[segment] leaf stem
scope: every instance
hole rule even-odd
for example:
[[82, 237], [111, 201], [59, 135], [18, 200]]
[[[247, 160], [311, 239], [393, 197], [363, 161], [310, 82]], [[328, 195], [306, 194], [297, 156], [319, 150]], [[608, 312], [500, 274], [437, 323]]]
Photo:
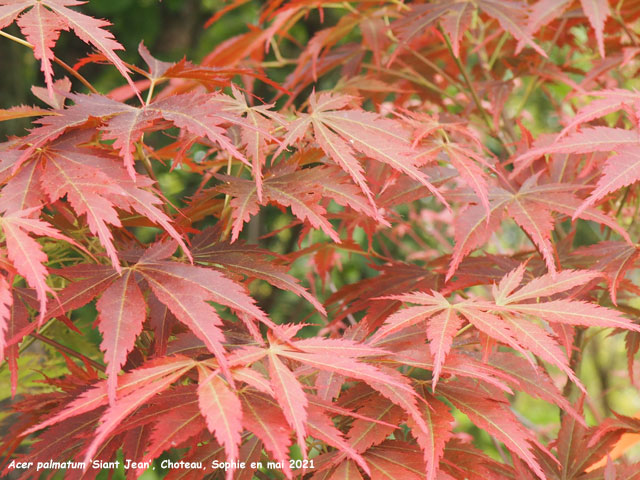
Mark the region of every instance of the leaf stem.
[[499, 57], [503, 46], [509, 36], [509, 33], [505, 31], [500, 38], [496, 47], [491, 57], [488, 62], [487, 67], [490, 72], [492, 70], [495, 63]]
[[[406, 46], [405, 49], [422, 62], [429, 67], [441, 75], [452, 84], [461, 90], [461, 86], [459, 82], [436, 64], [430, 60], [420, 53]], [[398, 46], [403, 47], [403, 44]]]
[[[627, 198], [630, 192], [630, 186], [626, 186], [624, 190], [623, 196], [618, 207], [614, 216], [617, 219], [620, 215], [625, 205], [626, 201]], [[605, 238], [609, 240], [613, 231], [611, 228], [608, 228], [607, 234]]]
[[[54, 55], [53, 58], [54, 62], [61, 66], [65, 70], [79, 81], [93, 93], [98, 94], [99, 92], [91, 84], [87, 79], [74, 69], [65, 62], [60, 59]], [[0, 30], [0, 35], [22, 45], [34, 50], [35, 47], [30, 43], [20, 38]]]
[[457, 106], [459, 103], [455, 97], [419, 75], [414, 76], [402, 71], [390, 69], [372, 64], [366, 63], [362, 65], [367, 68], [376, 70], [380, 72], [407, 80], [427, 88], [452, 100]]
[[150, 84], [145, 102], [145, 106], [149, 105], [152, 99], [156, 82], [157, 81], [153, 78], [150, 82]]
[[450, 54], [463, 77], [464, 82], [485, 123], [492, 133], [500, 142], [507, 153], [511, 156], [514, 153], [496, 129], [492, 119], [488, 112], [483, 106], [476, 90], [473, 85], [470, 77], [465, 67], [457, 56], [454, 54], [452, 45], [447, 35], [441, 30], [440, 31]]
[[142, 138], [141, 141], [136, 143], [136, 149], [142, 163], [145, 169], [152, 180], [156, 183], [158, 183], [158, 181], [153, 170], [151, 163], [144, 150], [142, 146]]
[[[230, 203], [231, 195], [227, 193], [225, 195], [223, 207], [220, 219], [223, 220], [228, 215], [228, 220], [222, 233], [221, 238], [222, 241], [226, 240], [228, 237], [232, 227], [232, 219]], [[228, 156], [227, 161], [227, 165], [226, 172], [227, 176], [231, 176], [232, 170], [232, 160], [231, 156]]]
[[622, 18], [618, 11], [611, 15], [614, 19], [621, 27], [627, 35], [634, 46], [634, 47], [638, 47], [638, 40], [634, 32], [630, 30]]
[[[580, 363], [584, 338], [585, 328], [580, 327], [576, 327], [576, 332], [573, 343], [573, 350], [570, 354], [569, 368], [575, 372], [577, 367]], [[562, 393], [564, 397], [568, 399], [571, 395], [574, 389], [574, 385], [568, 377]], [[564, 412], [560, 409], [560, 415], [562, 416]]]
[[60, 351], [64, 353], [79, 359], [89, 364], [96, 369], [103, 372], [106, 370], [105, 366], [97, 362], [74, 350], [59, 343], [54, 340], [35, 332], [29, 334], [36, 339], [51, 346]]

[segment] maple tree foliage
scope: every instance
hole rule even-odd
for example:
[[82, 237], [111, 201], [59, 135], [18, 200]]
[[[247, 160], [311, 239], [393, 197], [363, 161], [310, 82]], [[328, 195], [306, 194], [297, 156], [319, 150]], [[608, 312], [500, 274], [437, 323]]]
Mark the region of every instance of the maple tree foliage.
[[[640, 165], [640, 97], [635, 79], [640, 64], [640, 0], [581, 0], [265, 1], [253, 26], [209, 50], [200, 63], [159, 61], [141, 42], [137, 65], [124, 63], [107, 21], [86, 16], [76, 0], [0, 0], [0, 40], [21, 42], [41, 65], [42, 85], [31, 89], [41, 105], [3, 105], [0, 122], [34, 117], [30, 130], [0, 143], [0, 357], [13, 399], [2, 403], [1, 473], [40, 479], [37, 461], [84, 462], [85, 468], [68, 468], [64, 478], [97, 478], [91, 462], [125, 458], [137, 464], [125, 477], [136, 478], [163, 455], [204, 465], [202, 469], [170, 469], [166, 478], [409, 479], [636, 479], [640, 465], [606, 457], [624, 434], [640, 433], [640, 421], [614, 412], [602, 419], [580, 367], [591, 340], [624, 334], [630, 390], [640, 341], [637, 262]], [[70, 31], [95, 50], [72, 68], [54, 55], [61, 31]], [[542, 428], [517, 409], [517, 400], [527, 397], [558, 407], [557, 429]], [[24, 361], [34, 343], [59, 363], [55, 370], [42, 367], [39, 383], [23, 381]], [[123, 86], [100, 93], [82, 73], [89, 62], [119, 71]], [[300, 43], [296, 28], [313, 19], [320, 27]], [[250, 0], [234, 0], [208, 21], [206, 27]], [[163, 179], [178, 177], [186, 180], [177, 194]], [[359, 266], [356, 278], [346, 276], [344, 264]], [[23, 39], [5, 32], [15, 21]], [[228, 469], [212, 469], [213, 460], [229, 463]], [[277, 308], [283, 298], [294, 308]], [[476, 437], [462, 430], [467, 421]]]

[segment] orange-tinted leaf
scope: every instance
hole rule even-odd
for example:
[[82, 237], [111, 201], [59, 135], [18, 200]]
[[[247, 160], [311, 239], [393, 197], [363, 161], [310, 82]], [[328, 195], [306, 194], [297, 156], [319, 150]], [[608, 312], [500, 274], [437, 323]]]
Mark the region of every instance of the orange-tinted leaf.
[[22, 105], [6, 109], [0, 109], [0, 122], [15, 119], [22, 118], [26, 118], [34, 116], [53, 115], [54, 113], [49, 110], [44, 109], [36, 107]]

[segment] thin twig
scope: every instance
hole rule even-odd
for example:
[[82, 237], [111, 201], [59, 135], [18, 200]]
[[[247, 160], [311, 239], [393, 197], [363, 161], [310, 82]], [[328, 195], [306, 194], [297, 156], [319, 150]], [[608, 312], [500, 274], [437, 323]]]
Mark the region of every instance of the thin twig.
[[53, 340], [38, 333], [34, 332], [30, 335], [40, 341], [49, 345], [62, 352], [79, 359], [89, 364], [96, 369], [103, 372], [106, 370], [105, 366], [89, 358], [84, 355]]
[[[65, 70], [79, 81], [93, 93], [95, 94], [99, 93], [84, 76], [83, 76], [66, 63], [54, 55], [53, 58], [54, 62], [61, 66]], [[3, 36], [15, 42], [34, 50], [36, 48], [31, 43], [0, 30], [0, 36]]]
[[499, 141], [509, 156], [513, 155], [512, 149], [502, 137], [495, 127], [492, 118], [482, 104], [477, 92], [474, 87], [470, 77], [465, 67], [457, 56], [454, 54], [452, 45], [447, 35], [443, 32], [441, 32], [448, 50], [463, 77], [466, 86], [484, 121], [491, 132]]

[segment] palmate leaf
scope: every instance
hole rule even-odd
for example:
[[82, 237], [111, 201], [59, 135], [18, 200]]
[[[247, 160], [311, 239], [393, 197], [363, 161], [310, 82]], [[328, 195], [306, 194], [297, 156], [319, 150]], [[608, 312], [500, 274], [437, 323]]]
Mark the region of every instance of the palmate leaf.
[[505, 213], [511, 217], [528, 235], [542, 256], [549, 271], [556, 272], [555, 249], [551, 241], [551, 235], [555, 222], [552, 212], [558, 212], [565, 215], [604, 224], [621, 235], [624, 239], [631, 243], [629, 235], [614, 219], [591, 208], [580, 208], [580, 200], [570, 191], [571, 187], [565, 184], [537, 184], [535, 177], [525, 182], [517, 192], [511, 192], [495, 186], [489, 192], [490, 207], [488, 213], [481, 205], [472, 205], [460, 213], [455, 222], [455, 245], [447, 275], [447, 280], [451, 279], [463, 258], [474, 249], [488, 241], [492, 232], [498, 228]]
[[120, 278], [115, 271], [107, 267], [66, 268], [61, 271], [62, 276], [81, 279], [72, 283], [60, 293], [60, 302], [51, 310], [50, 314], [60, 315], [71, 309], [77, 308], [89, 302], [97, 295], [103, 293], [97, 304], [99, 315], [99, 328], [103, 335], [101, 347], [105, 353], [105, 361], [107, 365], [109, 403], [113, 405], [121, 395], [122, 377], [119, 382], [117, 375], [132, 348], [146, 317], [146, 305], [136, 276], [141, 275], [159, 300], [163, 304], [202, 341], [218, 360], [221, 368], [228, 374], [227, 364], [223, 345], [224, 338], [218, 326], [222, 324], [215, 309], [206, 302], [212, 301], [225, 305], [252, 318], [273, 325], [241, 287], [217, 271], [162, 259], [175, 250], [177, 244], [165, 241], [149, 251], [147, 257], [142, 259], [132, 267], [127, 267]]
[[464, 26], [469, 24], [471, 15], [474, 8], [478, 8], [483, 12], [498, 21], [503, 30], [507, 31], [523, 45], [527, 44], [544, 57], [548, 55], [535, 43], [527, 26], [528, 18], [528, 7], [524, 2], [512, 1], [478, 0], [480, 1], [453, 2], [441, 1], [434, 4], [420, 5], [416, 6], [402, 18], [394, 23], [394, 30], [398, 32], [402, 41], [407, 42], [424, 31], [438, 21], [450, 37], [455, 55], [459, 57], [460, 39], [464, 31]]
[[[363, 168], [355, 154], [360, 153], [377, 161], [384, 163], [418, 181], [428, 188], [443, 204], [447, 204], [443, 197], [416, 165], [419, 154], [412, 146], [407, 133], [397, 121], [386, 119], [377, 114], [358, 109], [344, 109], [354, 102], [355, 98], [322, 93], [317, 95], [313, 93], [309, 98], [310, 114], [299, 113], [298, 118], [289, 125], [287, 134], [284, 140], [284, 146], [292, 145], [303, 137], [309, 128], [313, 129], [315, 140], [325, 153], [349, 175], [367, 197], [372, 205], [375, 205], [372, 192], [365, 179]], [[279, 154], [283, 146], [274, 155]]]
[[157, 207], [163, 201], [151, 191], [153, 183], [150, 179], [139, 177], [135, 183], [118, 162], [102, 150], [76, 146], [90, 140], [85, 133], [68, 135], [50, 143], [31, 159], [22, 165], [14, 177], [9, 180], [0, 201], [0, 208], [9, 211], [40, 207], [43, 198], [48, 197], [51, 204], [65, 197], [78, 216], [85, 216], [90, 231], [98, 237], [116, 269], [120, 270], [120, 262], [113, 241], [113, 235], [109, 228], [122, 226], [117, 209], [139, 213], [163, 228], [176, 240], [189, 256], [188, 250], [181, 236], [173, 226], [170, 218]]
[[[294, 183], [297, 174], [289, 174], [266, 179], [263, 184], [263, 202], [270, 201], [286, 207], [290, 207], [293, 214], [304, 222], [308, 222], [312, 227], [320, 229], [334, 241], [340, 243], [340, 238], [326, 217], [326, 209], [319, 203], [322, 191], [319, 185], [308, 181], [303, 183]], [[219, 175], [218, 178], [228, 183], [218, 186], [217, 190], [234, 197], [231, 203], [234, 219], [232, 231], [232, 241], [236, 241], [245, 222], [249, 221], [252, 216], [258, 213], [259, 209], [256, 184], [252, 181]]]
[[331, 340], [309, 339], [295, 342], [295, 351], [280, 345], [272, 343], [269, 354], [270, 376], [275, 394], [288, 421], [295, 430], [304, 453], [303, 440], [306, 432], [305, 428], [308, 400], [299, 382], [278, 357], [279, 356], [300, 362], [304, 365], [311, 365], [320, 369], [363, 380], [385, 396], [409, 411], [415, 412], [415, 394], [404, 378], [380, 370], [363, 363], [355, 361], [357, 357], [383, 354], [383, 350], [366, 346], [361, 346], [345, 340]]
[[[384, 324], [369, 341], [376, 345], [387, 336], [416, 324], [427, 322], [429, 339], [435, 339], [435, 345], [431, 349], [434, 356], [434, 372], [446, 364], [446, 349], [441, 347], [449, 344], [458, 331], [442, 320], [442, 315], [460, 315], [480, 331], [501, 343], [512, 347], [526, 358], [529, 351], [563, 370], [579, 387], [584, 388], [569, 366], [568, 353], [561, 350], [555, 338], [530, 320], [536, 319], [553, 324], [611, 327], [640, 332], [640, 327], [625, 318], [618, 312], [590, 303], [571, 299], [543, 301], [543, 299], [588, 283], [600, 275], [596, 272], [581, 272], [569, 271], [556, 275], [548, 274], [531, 281], [516, 291], [525, 271], [522, 266], [503, 278], [499, 285], [493, 289], [494, 301], [490, 302], [469, 299], [458, 302], [451, 302], [436, 292], [430, 294], [418, 292], [404, 295], [395, 295], [388, 298], [422, 305], [402, 310], [388, 317]], [[459, 320], [454, 325], [463, 326]]]
[[21, 12], [30, 9], [18, 18], [18, 25], [28, 40], [34, 44], [36, 58], [41, 60], [46, 82], [52, 96], [53, 73], [50, 65], [54, 55], [51, 49], [55, 44], [58, 38], [60, 30], [72, 30], [82, 41], [93, 46], [109, 60], [120, 72], [135, 91], [138, 91], [129, 75], [129, 70], [114, 51], [124, 49], [114, 38], [112, 34], [104, 29], [109, 23], [80, 13], [67, 7], [82, 5], [82, 1], [72, 0], [1, 0], [0, 5], [0, 28], [4, 28], [12, 23]]
[[206, 302], [213, 301], [226, 305], [255, 319], [271, 325], [267, 317], [255, 304], [252, 298], [247, 295], [240, 286], [225, 277], [217, 271], [201, 267], [162, 260], [143, 259], [136, 266], [136, 271], [142, 275], [159, 301], [166, 305], [172, 313], [196, 335], [217, 358], [223, 371], [228, 374], [228, 367], [223, 344], [224, 337], [220, 328], [222, 322], [215, 309]]
[[[267, 357], [273, 395], [286, 422], [296, 433], [299, 443], [303, 442], [308, 431], [307, 426], [308, 410], [315, 407], [315, 403], [310, 405], [308, 397], [296, 376], [284, 362], [284, 359], [317, 369], [332, 372], [362, 381], [405, 411], [414, 421], [416, 428], [427, 434], [428, 428], [418, 409], [416, 394], [408, 379], [394, 370], [382, 369], [357, 360], [361, 357], [385, 354], [384, 350], [366, 345], [360, 345], [350, 341], [338, 339], [313, 339], [294, 341], [290, 339], [287, 343], [280, 343], [292, 336], [300, 328], [297, 326], [288, 332], [283, 331], [279, 333], [281, 340], [272, 339], [269, 349], [250, 346], [234, 352], [229, 361], [230, 365], [255, 363]], [[261, 436], [267, 447], [272, 440]], [[336, 443], [343, 442], [338, 436], [331, 440]], [[352, 453], [351, 458], [356, 460], [357, 456]]]
[[454, 309], [450, 308], [449, 302], [439, 294], [434, 292], [433, 296], [426, 295], [412, 296], [394, 296], [393, 299], [413, 301], [426, 304], [424, 307], [410, 307], [392, 315], [370, 340], [374, 344], [396, 332], [421, 322], [429, 318], [427, 329], [427, 336], [430, 342], [430, 350], [434, 359], [433, 380], [433, 387], [436, 387], [446, 356], [450, 350], [453, 338], [463, 322]]
[[23, 161], [39, 147], [63, 134], [67, 129], [83, 125], [92, 118], [102, 119], [104, 123], [102, 127], [105, 139], [114, 140], [113, 146], [120, 152], [130, 177], [135, 180], [134, 160], [135, 142], [139, 141], [145, 130], [149, 130], [154, 122], [165, 120], [195, 136], [205, 138], [217, 144], [235, 158], [248, 164], [247, 160], [227, 136], [225, 129], [220, 126], [226, 122], [235, 123], [247, 128], [257, 129], [264, 134], [268, 133], [239, 116], [225, 111], [226, 104], [223, 96], [215, 94], [190, 94], [176, 95], [147, 104], [139, 108], [96, 94], [89, 95], [69, 94], [69, 98], [74, 101], [73, 105], [64, 109], [52, 110], [52, 116], [41, 118], [38, 122], [42, 126], [33, 130], [27, 138], [28, 146], [22, 156]]
[[257, 185], [251, 181], [217, 174], [217, 178], [226, 182], [216, 187], [217, 190], [234, 197], [231, 203], [234, 219], [232, 231], [232, 241], [236, 240], [245, 223], [259, 211], [259, 206], [272, 203], [291, 208], [292, 213], [301, 220], [309, 223], [312, 227], [320, 229], [334, 241], [340, 243], [341, 239], [328, 221], [326, 209], [319, 203], [323, 197], [331, 198], [339, 204], [365, 214], [369, 217], [379, 219], [379, 214], [347, 179], [341, 171], [332, 166], [318, 167], [294, 171], [295, 165], [281, 166], [266, 176], [262, 185], [263, 201], [259, 201]]

